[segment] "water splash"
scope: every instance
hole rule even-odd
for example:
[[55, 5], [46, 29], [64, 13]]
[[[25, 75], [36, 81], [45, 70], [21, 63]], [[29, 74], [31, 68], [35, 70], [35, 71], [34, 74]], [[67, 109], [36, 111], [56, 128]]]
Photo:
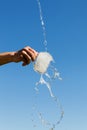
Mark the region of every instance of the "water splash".
[[53, 57], [47, 52], [40, 52], [37, 57], [34, 65], [34, 70], [42, 74], [44, 74], [46, 72], [49, 65], [52, 60], [53, 62]]
[[[57, 118], [57, 121], [53, 123], [54, 122], [47, 121], [44, 117], [44, 116], [38, 109], [38, 108], [35, 107], [35, 111], [37, 110], [39, 118], [42, 124], [42, 125], [50, 127], [49, 128], [49, 130], [54, 130], [57, 125], [60, 124], [61, 121], [63, 117], [64, 113], [63, 108], [58, 97], [57, 97], [53, 94], [52, 89], [50, 83], [51, 82], [56, 79], [62, 80], [61, 76], [60, 78], [60, 73], [58, 71], [51, 63], [52, 62], [54, 62], [52, 55], [48, 53], [47, 46], [46, 31], [46, 30], [43, 18], [41, 4], [40, 5], [40, 0], [37, 0], [38, 6], [39, 7], [40, 19], [43, 32], [44, 43], [43, 41], [43, 43], [45, 48], [45, 52], [40, 52], [34, 64], [34, 70], [40, 74], [40, 79], [36, 84], [36, 85], [35, 89], [38, 95], [39, 90], [38, 86], [40, 85], [44, 85], [47, 86], [48, 89], [51, 96], [53, 100], [56, 104], [57, 108], [61, 109], [60, 110], [60, 116], [58, 120]], [[50, 73], [49, 71], [50, 68]], [[35, 124], [34, 126], [36, 126]]]
[[[57, 78], [60, 80], [62, 80], [61, 76], [60, 78], [60, 73], [58, 72], [56, 68], [55, 68], [51, 65], [49, 64], [52, 62], [54, 62], [52, 55], [47, 52], [40, 52], [38, 55], [36, 60], [34, 64], [34, 69], [35, 71], [40, 73], [41, 75], [39, 82], [36, 83], [36, 85], [42, 84], [46, 85], [49, 90], [51, 97], [54, 97], [53, 92], [52, 94], [51, 86], [49, 82], [50, 79], [50, 81]], [[50, 75], [47, 71], [49, 67], [52, 72], [52, 75]], [[44, 75], [46, 77], [48, 81], [47, 82], [45, 78], [44, 80]], [[38, 90], [35, 86], [36, 92]]]
[[[62, 106], [59, 100], [59, 98], [58, 98], [53, 94], [51, 84], [50, 86], [50, 82], [51, 82], [56, 79], [62, 80], [62, 77], [61, 79], [60, 74], [57, 70], [53, 65], [50, 64], [53, 62], [54, 62], [53, 57], [47, 52], [40, 52], [39, 55], [38, 55], [36, 60], [34, 64], [34, 70], [40, 74], [40, 76], [41, 74], [40, 79], [36, 84], [35, 90], [38, 92], [39, 90], [38, 86], [40, 85], [44, 85], [47, 86], [48, 89], [52, 98], [56, 104], [57, 106], [60, 110], [60, 116], [58, 120], [54, 123], [49, 123], [51, 122], [44, 119], [46, 118], [44, 118], [42, 113], [41, 112], [37, 112], [39, 113], [39, 117], [41, 121], [42, 125], [52, 127], [49, 129], [51, 129], [55, 130], [53, 129], [57, 126], [56, 125], [60, 124], [61, 121], [63, 117], [64, 113]], [[51, 74], [48, 72], [51, 71]]]

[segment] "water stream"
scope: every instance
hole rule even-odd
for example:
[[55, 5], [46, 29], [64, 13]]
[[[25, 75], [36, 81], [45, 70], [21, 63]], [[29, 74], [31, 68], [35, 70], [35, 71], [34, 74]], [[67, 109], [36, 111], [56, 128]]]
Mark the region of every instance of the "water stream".
[[40, 16], [40, 20], [42, 28], [44, 41], [43, 42], [45, 49], [46, 52], [47, 50], [47, 44], [46, 31], [45, 24], [43, 18], [42, 10], [40, 0], [37, 0], [37, 2], [39, 10]]
[[[45, 48], [45, 52], [40, 52], [38, 55], [36, 60], [34, 64], [34, 70], [40, 74], [40, 79], [36, 84], [36, 85], [35, 89], [37, 93], [39, 91], [39, 87], [42, 85], [45, 85], [48, 89], [51, 97], [56, 105], [56, 106], [58, 109], [59, 110], [60, 108], [60, 115], [58, 119], [54, 122], [47, 121], [41, 111], [40, 112], [37, 107], [36, 109], [36, 106], [34, 106], [35, 112], [36, 110], [37, 108], [37, 111], [38, 115], [39, 118], [42, 124], [42, 125], [50, 127], [49, 128], [49, 130], [54, 130], [57, 125], [60, 124], [61, 121], [63, 117], [64, 113], [64, 111], [60, 101], [58, 97], [56, 97], [52, 91], [52, 87], [50, 83], [51, 82], [56, 79], [61, 80], [63, 79], [60, 77], [60, 73], [58, 71], [54, 66], [53, 63], [54, 65], [54, 59], [50, 53], [48, 51], [47, 46], [46, 31], [44, 22], [43, 18], [41, 5], [40, 0], [37, 0], [39, 10], [40, 16], [40, 20], [43, 32], [44, 43], [43, 41], [43, 43]], [[35, 124], [34, 126], [36, 126]]]

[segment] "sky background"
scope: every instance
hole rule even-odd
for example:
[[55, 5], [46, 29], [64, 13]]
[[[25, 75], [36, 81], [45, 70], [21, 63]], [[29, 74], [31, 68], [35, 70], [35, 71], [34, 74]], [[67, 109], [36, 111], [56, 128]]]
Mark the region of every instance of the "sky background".
[[[54, 94], [59, 97], [63, 106], [65, 114], [61, 124], [58, 125], [55, 130], [87, 130], [87, 0], [57, 0], [53, 1], [49, 0], [40, 0], [41, 2], [42, 10], [46, 29], [48, 45], [48, 50], [54, 58], [55, 62], [55, 66], [61, 73], [62, 81], [56, 81], [52, 83], [52, 89]], [[0, 130], [50, 130], [43, 126], [42, 126], [37, 115], [33, 109], [32, 111], [32, 107], [35, 102], [38, 102], [38, 105], [45, 117], [49, 120], [53, 120], [53, 121], [57, 119], [57, 112], [59, 116], [59, 110], [53, 102], [50, 96], [48, 89], [44, 86], [39, 86], [39, 93], [36, 100], [35, 92], [34, 87], [35, 89], [35, 84], [39, 79], [40, 75], [34, 72], [32, 63], [28, 66], [22, 68], [21, 63], [15, 64], [17, 63], [11, 63], [0, 67]], [[39, 52], [44, 50], [42, 30], [40, 22], [38, 6], [36, 0], [0, 0], [0, 52], [15, 51], [20, 49], [26, 46], [30, 46]], [[34, 114], [35, 123], [31, 121], [32, 113]], [[34, 128], [33, 126], [36, 122], [37, 127]]]

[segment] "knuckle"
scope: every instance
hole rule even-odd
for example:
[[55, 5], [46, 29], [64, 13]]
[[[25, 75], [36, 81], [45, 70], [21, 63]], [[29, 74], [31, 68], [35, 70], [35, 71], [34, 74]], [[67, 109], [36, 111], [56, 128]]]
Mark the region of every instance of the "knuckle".
[[28, 46], [26, 46], [25, 49], [27, 49], [27, 50], [31, 48]]
[[29, 47], [27, 46], [24, 48], [27, 49]]
[[24, 50], [22, 50], [22, 54], [26, 54], [26, 51]]

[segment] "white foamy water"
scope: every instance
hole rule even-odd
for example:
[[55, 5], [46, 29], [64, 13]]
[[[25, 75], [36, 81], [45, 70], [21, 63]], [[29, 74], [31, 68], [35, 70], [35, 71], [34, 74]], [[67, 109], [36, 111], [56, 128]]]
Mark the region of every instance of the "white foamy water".
[[51, 61], [53, 61], [53, 57], [47, 52], [40, 52], [38, 55], [34, 65], [34, 70], [42, 74], [44, 74], [47, 70]]

